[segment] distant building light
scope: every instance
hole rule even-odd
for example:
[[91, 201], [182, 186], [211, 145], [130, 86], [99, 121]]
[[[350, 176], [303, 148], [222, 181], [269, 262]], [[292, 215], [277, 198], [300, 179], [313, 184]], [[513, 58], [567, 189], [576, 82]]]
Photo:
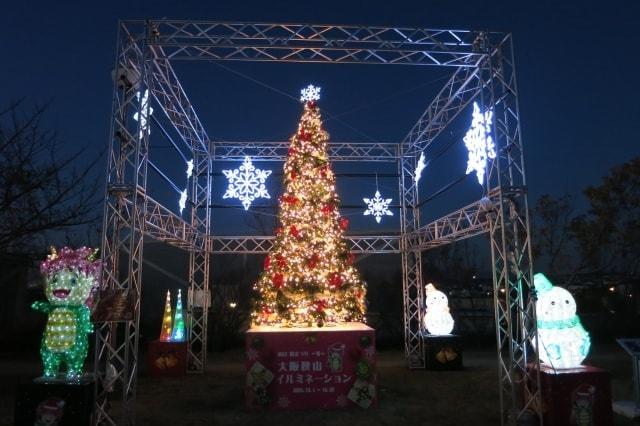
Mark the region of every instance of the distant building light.
[[235, 302], [230, 302], [229, 305], [230, 308], [235, 309], [237, 305], [237, 303]]
[[609, 291], [611, 292], [615, 292], [615, 288], [616, 287], [612, 286], [610, 288], [609, 286]]

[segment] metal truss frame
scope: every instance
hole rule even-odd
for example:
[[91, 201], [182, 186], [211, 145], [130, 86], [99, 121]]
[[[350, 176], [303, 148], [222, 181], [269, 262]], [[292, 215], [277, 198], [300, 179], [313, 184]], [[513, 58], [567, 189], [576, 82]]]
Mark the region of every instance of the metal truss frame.
[[[102, 278], [102, 289], [126, 291], [134, 301], [131, 318], [97, 323], [95, 359], [96, 401], [94, 420], [95, 424], [133, 424], [137, 374], [143, 243], [145, 238], [154, 238], [189, 252], [189, 290], [187, 303], [189, 372], [203, 372], [206, 365], [208, 294], [211, 255], [223, 253], [268, 253], [273, 245], [274, 236], [212, 236], [211, 192], [214, 161], [235, 161], [250, 156], [269, 161], [283, 161], [287, 154], [288, 141], [211, 141], [171, 66], [171, 60], [217, 60], [423, 65], [453, 68], [453, 74], [401, 143], [362, 142], [332, 142], [329, 147], [331, 161], [360, 161], [395, 162], [398, 167], [401, 206], [399, 235], [346, 236], [353, 253], [400, 253], [402, 262], [404, 310], [405, 354], [409, 368], [424, 368], [425, 362], [421, 329], [423, 310], [422, 251], [481, 234], [488, 234], [491, 244], [502, 425], [518, 423], [528, 411], [540, 413], [539, 377], [534, 372], [538, 363], [534, 338], [536, 330], [525, 175], [511, 34], [457, 30], [334, 25], [212, 22], [204, 21], [154, 20], [119, 22], [103, 225], [102, 251], [106, 266]], [[419, 197], [413, 174], [419, 154], [475, 99], [495, 114], [494, 131], [498, 154], [487, 172], [486, 197], [426, 225], [421, 225]], [[195, 169], [189, 185], [189, 203], [185, 220], [147, 195], [147, 176], [149, 133], [131, 116], [145, 107], [135, 93], [148, 89], [155, 107], [162, 111], [176, 133], [190, 149]]]

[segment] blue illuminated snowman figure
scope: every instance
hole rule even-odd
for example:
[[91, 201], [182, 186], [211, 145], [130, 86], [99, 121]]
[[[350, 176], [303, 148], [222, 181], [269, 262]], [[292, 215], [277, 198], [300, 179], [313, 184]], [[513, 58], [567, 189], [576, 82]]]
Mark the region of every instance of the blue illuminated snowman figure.
[[576, 312], [576, 303], [572, 295], [565, 288], [554, 286], [543, 274], [539, 273], [534, 275], [534, 283], [538, 298], [536, 305], [539, 357], [541, 362], [557, 369], [562, 369], [579, 367], [588, 354], [590, 347], [590, 338], [588, 332], [584, 329]]

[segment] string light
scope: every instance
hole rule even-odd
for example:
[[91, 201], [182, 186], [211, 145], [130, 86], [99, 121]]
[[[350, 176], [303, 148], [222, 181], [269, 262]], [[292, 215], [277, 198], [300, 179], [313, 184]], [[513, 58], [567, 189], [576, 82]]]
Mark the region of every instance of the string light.
[[279, 199], [279, 223], [273, 248], [266, 258], [263, 271], [254, 286], [256, 295], [252, 321], [254, 325], [299, 326], [323, 325], [363, 320], [365, 308], [364, 299], [366, 291], [365, 285], [352, 265], [354, 259], [344, 239], [344, 232], [348, 226], [347, 218], [341, 217], [338, 208], [340, 202], [335, 187], [335, 175], [331, 169], [328, 157], [328, 135], [322, 127], [321, 114], [316, 102], [319, 98], [319, 88], [311, 86], [303, 89], [301, 99], [304, 103], [304, 110], [296, 132], [292, 137], [288, 156], [284, 166], [284, 193]]
[[252, 163], [250, 157], [246, 156], [243, 163], [238, 169], [230, 170], [223, 170], [223, 173], [229, 182], [227, 189], [223, 196], [223, 199], [232, 198], [238, 198], [242, 203], [245, 210], [248, 210], [253, 201], [257, 198], [262, 198], [271, 199], [265, 185], [266, 179], [271, 175], [272, 171], [257, 169]]
[[493, 111], [489, 110], [482, 114], [476, 101], [473, 105], [472, 122], [470, 127], [463, 139], [468, 151], [468, 158], [466, 174], [475, 171], [479, 182], [482, 186], [487, 163], [487, 159], [494, 159], [496, 155], [495, 147], [493, 139], [491, 135], [491, 128]]

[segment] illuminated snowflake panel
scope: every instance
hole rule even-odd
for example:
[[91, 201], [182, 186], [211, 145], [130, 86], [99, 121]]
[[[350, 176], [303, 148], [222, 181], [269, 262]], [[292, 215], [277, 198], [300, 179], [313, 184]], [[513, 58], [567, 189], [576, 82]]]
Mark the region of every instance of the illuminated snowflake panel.
[[496, 154], [494, 142], [491, 134], [492, 112], [491, 110], [481, 113], [478, 103], [474, 101], [471, 126], [463, 139], [468, 150], [468, 159], [466, 175], [475, 170], [479, 182], [482, 186], [487, 163], [487, 160], [495, 158]]
[[248, 210], [252, 202], [257, 198], [265, 198], [269, 199], [270, 197], [265, 185], [266, 180], [273, 171], [267, 170], [256, 169], [251, 160], [247, 155], [244, 160], [243, 164], [237, 169], [231, 170], [223, 170], [223, 173], [229, 182], [227, 189], [223, 196], [224, 199], [231, 198], [238, 198], [242, 203], [245, 210]]
[[[139, 136], [142, 140], [145, 131], [150, 135], [150, 129], [148, 125], [148, 119], [151, 114], [153, 114], [153, 108], [149, 106], [148, 95], [148, 90], [145, 91], [142, 97], [141, 106], [141, 113], [139, 114], [138, 112], [134, 113], [133, 118], [136, 122], [140, 119], [140, 132]], [[136, 96], [137, 100], [140, 102], [141, 93], [137, 91]]]
[[305, 88], [301, 90], [301, 99], [300, 97], [301, 102], [314, 101], [318, 101], [320, 98], [320, 92], [321, 88], [319, 87], [314, 86], [310, 84]]
[[426, 166], [426, 162], [424, 152], [421, 152], [421, 154], [417, 165], [414, 174], [414, 178], [416, 185], [417, 185], [421, 177], [422, 172]]
[[378, 189], [375, 194], [374, 198], [363, 198], [363, 200], [367, 205], [367, 210], [365, 210], [364, 215], [373, 215], [377, 223], [380, 223], [383, 215], [393, 216], [393, 214], [388, 208], [388, 207], [392, 200], [391, 198], [387, 199], [383, 199]]

